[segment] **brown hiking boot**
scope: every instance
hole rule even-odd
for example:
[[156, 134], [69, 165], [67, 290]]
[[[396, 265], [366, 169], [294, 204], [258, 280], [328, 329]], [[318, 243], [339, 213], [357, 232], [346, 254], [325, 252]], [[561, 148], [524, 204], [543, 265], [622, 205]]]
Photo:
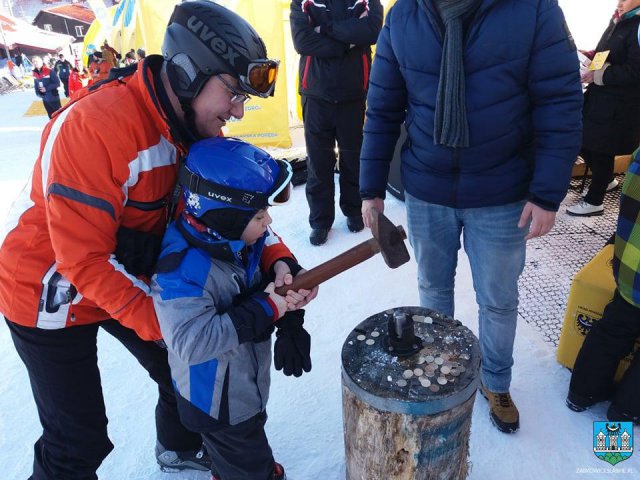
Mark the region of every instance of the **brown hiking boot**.
[[482, 384], [480, 390], [481, 394], [488, 400], [490, 408], [490, 416], [492, 421], [499, 431], [506, 433], [515, 433], [519, 428], [519, 413], [509, 393], [496, 393], [489, 390]]

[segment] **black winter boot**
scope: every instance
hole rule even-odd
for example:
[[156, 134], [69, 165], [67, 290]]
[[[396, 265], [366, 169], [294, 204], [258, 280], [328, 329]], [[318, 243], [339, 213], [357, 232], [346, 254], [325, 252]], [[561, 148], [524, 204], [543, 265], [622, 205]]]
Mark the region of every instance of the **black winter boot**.
[[323, 245], [327, 241], [329, 229], [327, 228], [314, 228], [311, 232], [309, 240], [312, 245], [317, 246]]
[[567, 407], [573, 411], [578, 412], [582, 412], [588, 409], [594, 405], [602, 401], [606, 400], [606, 398], [602, 398], [584, 397], [575, 393], [570, 390], [567, 395], [566, 402]]
[[157, 441], [155, 452], [158, 464], [163, 472], [172, 473], [178, 472], [184, 470], [188, 470], [209, 471], [211, 467], [211, 460], [203, 444], [200, 450], [196, 451], [186, 451], [182, 452], [167, 450]]
[[361, 215], [357, 215], [359, 216], [351, 216], [347, 217], [347, 226], [349, 230], [350, 231], [355, 233], [358, 232], [362, 231], [364, 228], [364, 224], [363, 219]]
[[[275, 462], [274, 466], [274, 470], [272, 479], [275, 480], [286, 480], [286, 475], [284, 469], [281, 464]], [[211, 478], [211, 480], [222, 480], [220, 476], [214, 473]]]
[[616, 406], [612, 403], [609, 407], [607, 413], [607, 419], [612, 422], [631, 422], [637, 425], [640, 425], [640, 416], [636, 414], [635, 416], [631, 413], [618, 410]]

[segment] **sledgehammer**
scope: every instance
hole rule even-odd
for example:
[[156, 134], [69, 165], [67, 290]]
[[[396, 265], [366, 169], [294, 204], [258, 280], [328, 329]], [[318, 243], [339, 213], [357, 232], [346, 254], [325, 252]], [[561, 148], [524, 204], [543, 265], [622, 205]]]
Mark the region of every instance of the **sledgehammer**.
[[288, 290], [310, 289], [370, 258], [377, 253], [381, 253], [386, 264], [393, 269], [398, 267], [407, 262], [410, 257], [403, 240], [407, 238], [403, 226], [394, 226], [390, 220], [377, 210], [373, 209], [373, 219], [371, 227], [373, 238], [361, 243], [339, 255], [307, 271], [296, 276], [291, 284], [276, 288], [275, 293], [285, 296]]

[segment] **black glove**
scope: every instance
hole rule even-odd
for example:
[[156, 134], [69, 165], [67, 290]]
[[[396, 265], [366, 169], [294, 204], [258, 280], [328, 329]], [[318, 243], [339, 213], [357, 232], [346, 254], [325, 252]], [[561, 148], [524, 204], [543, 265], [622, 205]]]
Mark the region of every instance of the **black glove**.
[[132, 275], [136, 276], [145, 275], [149, 277], [153, 275], [155, 266], [161, 251], [162, 236], [149, 232], [145, 232], [127, 228], [121, 226], [116, 233], [116, 248], [114, 252], [116, 260], [124, 266], [126, 271]]
[[276, 340], [274, 346], [274, 363], [276, 370], [282, 370], [285, 375], [298, 377], [302, 375], [303, 371], [310, 372], [311, 368], [310, 347], [310, 336], [307, 331], [303, 328], [304, 316], [304, 309], [300, 309], [293, 311], [287, 312], [281, 319], [276, 322]]
[[324, 6], [321, 7], [316, 5], [315, 2], [305, 2], [305, 13], [307, 13], [313, 22], [313, 26], [323, 26], [327, 24], [331, 21], [331, 16], [326, 7]]

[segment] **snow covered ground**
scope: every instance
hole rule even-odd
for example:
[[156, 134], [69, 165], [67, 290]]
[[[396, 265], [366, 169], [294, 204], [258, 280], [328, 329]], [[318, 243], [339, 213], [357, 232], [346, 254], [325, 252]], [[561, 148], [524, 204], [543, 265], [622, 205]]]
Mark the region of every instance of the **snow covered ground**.
[[[417, 305], [418, 301], [413, 261], [395, 270], [389, 270], [380, 258], [374, 258], [322, 285], [318, 299], [308, 307], [306, 326], [312, 337], [313, 371], [297, 379], [273, 371], [267, 430], [276, 457], [285, 467], [291, 480], [339, 480], [345, 477], [340, 380], [340, 353], [344, 339], [355, 325], [370, 315], [395, 306]], [[512, 394], [521, 412], [521, 430], [513, 435], [501, 434], [490, 423], [486, 400], [477, 398], [472, 421], [470, 456], [472, 480], [533, 479], [606, 478], [618, 474], [625, 478], [636, 478], [640, 472], [640, 453], [614, 467], [596, 458], [592, 450], [592, 422], [605, 420], [605, 406], [580, 414], [569, 411], [564, 403], [570, 373], [556, 363], [554, 347], [546, 342], [523, 320], [518, 326]], [[98, 471], [101, 480], [170, 480], [174, 479], [203, 480], [210, 478], [205, 474], [165, 474], [158, 470], [153, 454], [155, 431], [153, 418], [156, 390], [144, 371], [116, 340], [102, 332], [99, 336], [99, 359], [109, 419], [109, 434], [116, 448]], [[6, 479], [25, 479], [30, 473], [33, 444], [41, 431], [25, 370], [16, 353], [6, 328], [0, 326], [0, 462]], [[0, 96], [0, 216], [4, 217], [11, 203], [29, 176], [39, 145], [39, 133], [47, 118], [26, 118], [21, 116], [34, 98], [32, 91]], [[366, 232], [355, 234], [347, 232], [344, 218], [338, 214], [327, 244], [319, 248], [308, 245], [307, 210], [303, 187], [296, 187], [290, 204], [271, 209], [275, 227], [305, 266], [314, 266], [369, 238]], [[593, 48], [616, 2], [589, 2], [589, 12], [584, 13], [585, 1], [566, 0], [561, 2], [579, 47]], [[476, 306], [466, 257], [461, 253], [457, 282], [456, 317], [477, 333]], [[403, 204], [391, 197], [386, 204], [386, 214], [396, 224], [406, 224]]]

